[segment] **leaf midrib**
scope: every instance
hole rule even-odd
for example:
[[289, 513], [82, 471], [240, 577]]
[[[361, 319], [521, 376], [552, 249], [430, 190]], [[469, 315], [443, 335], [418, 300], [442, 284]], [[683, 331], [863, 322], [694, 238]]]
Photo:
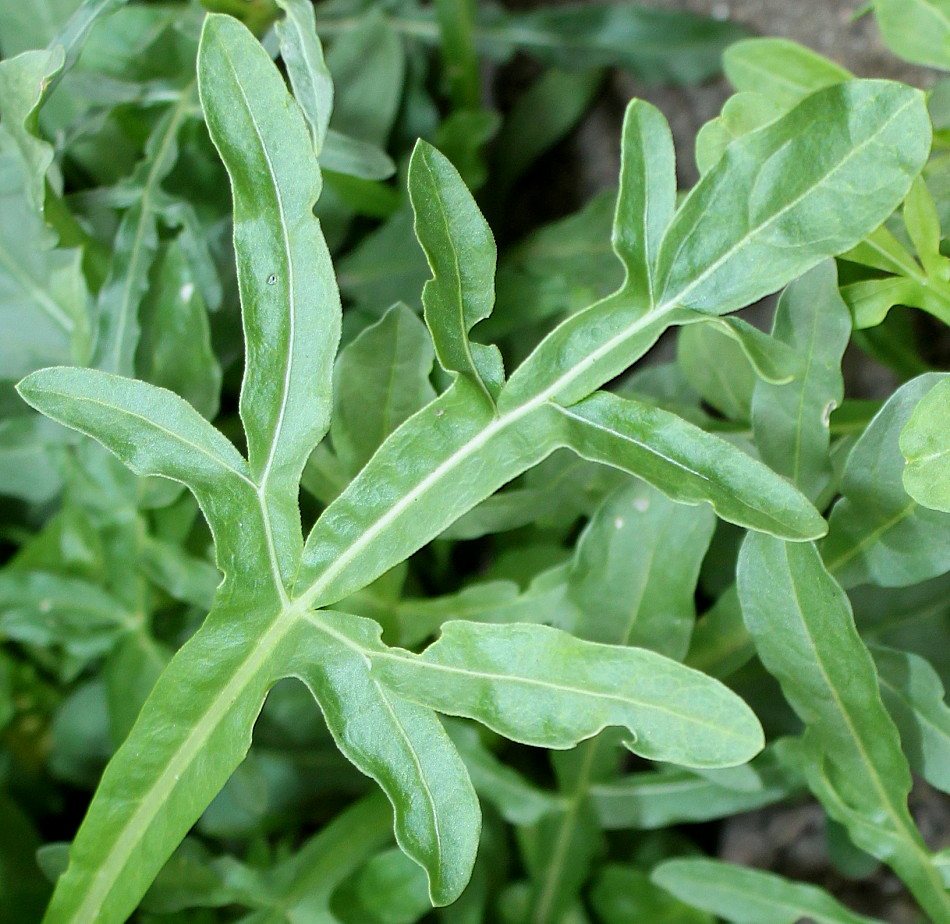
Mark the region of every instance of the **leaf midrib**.
[[226, 43], [221, 41], [222, 56], [231, 72], [249, 121], [259, 144], [262, 157], [266, 163], [278, 213], [288, 278], [288, 304], [286, 314], [288, 321], [288, 347], [278, 413], [267, 458], [260, 477], [260, 491], [266, 495], [268, 481], [281, 440], [290, 396], [294, 365], [294, 352], [296, 325], [296, 291], [291, 242], [287, 229], [288, 222], [279, 181], [267, 147]]

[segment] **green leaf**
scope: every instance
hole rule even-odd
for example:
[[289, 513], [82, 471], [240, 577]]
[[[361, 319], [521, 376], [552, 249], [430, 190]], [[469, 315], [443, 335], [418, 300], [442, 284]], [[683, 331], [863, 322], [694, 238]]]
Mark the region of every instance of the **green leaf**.
[[[680, 305], [713, 314], [727, 314], [781, 287], [827, 257], [848, 249], [876, 228], [902, 200], [927, 157], [930, 143], [929, 120], [923, 99], [915, 90], [885, 81], [854, 81], [814, 93], [778, 121], [737, 141], [719, 163], [698, 184], [674, 216], [657, 256], [657, 305], [647, 315], [642, 299], [611, 297], [573, 315], [551, 332], [512, 375], [498, 402], [502, 412], [524, 401], [553, 397], [563, 403], [575, 402], [624, 370], [646, 352], [668, 325], [676, 322]], [[842, 182], [862, 188], [862, 195], [848, 195], [848, 208], [841, 208], [839, 197]], [[875, 177], [873, 188], [866, 185], [868, 174]]]
[[856, 914], [838, 902], [823, 890], [813, 885], [793, 882], [773, 873], [705, 858], [682, 858], [663, 861], [651, 873], [652, 881], [691, 906], [703, 909], [737, 924], [796, 924], [800, 919], [807, 918], [818, 924], [880, 924], [879, 920]]
[[751, 403], [756, 381], [755, 371], [744, 354], [738, 341], [727, 337], [724, 331], [713, 325], [692, 324], [680, 331], [677, 341], [677, 363], [684, 377], [705, 402], [732, 421], [749, 421], [751, 414]]
[[635, 921], [661, 921], [665, 924], [712, 924], [712, 917], [688, 907], [651, 882], [644, 872], [624, 866], [608, 864], [600, 874], [591, 893], [591, 902], [604, 924], [628, 924]]
[[728, 766], [745, 762], [763, 747], [758, 722], [742, 701], [717, 682], [651, 651], [585, 642], [550, 627], [522, 624], [495, 626], [453, 620], [443, 625], [441, 637], [420, 656], [393, 654], [371, 655], [375, 677], [398, 695], [448, 714], [473, 718], [509, 738], [536, 746], [565, 749], [611, 725], [624, 726], [633, 736], [626, 746], [641, 756], [691, 766]]
[[598, 68], [572, 72], [550, 67], [522, 93], [518, 95], [506, 116], [493, 147], [493, 186], [496, 197], [508, 191], [532, 164], [543, 154], [569, 133], [586, 112], [596, 91], [602, 84], [603, 74]]
[[673, 216], [676, 200], [675, 154], [670, 129], [662, 113], [650, 104], [634, 99], [627, 107], [622, 131], [620, 183], [612, 239], [614, 250], [625, 266], [626, 276], [622, 289], [635, 291], [637, 298], [652, 307], [654, 303], [654, 266], [659, 245]]
[[[660, 249], [657, 267], [658, 301], [722, 315], [755, 301], [808, 270], [825, 257], [853, 247], [899, 205], [929, 153], [930, 126], [922, 96], [904, 86], [886, 81], [852, 81], [815, 92], [777, 121], [736, 141], [697, 185], [676, 214]], [[848, 209], [842, 210], [834, 204], [842, 184], [849, 188]], [[809, 228], [809, 243], [801, 240], [800, 227]], [[814, 133], [820, 123], [821, 141]]]
[[939, 675], [925, 658], [907, 651], [876, 646], [871, 650], [880, 678], [882, 697], [901, 734], [902, 745], [912, 767], [932, 785], [946, 792], [950, 792], [950, 710], [945, 701], [944, 687]]
[[834, 263], [828, 262], [818, 266], [786, 289], [779, 302], [773, 327], [773, 337], [791, 347], [804, 361], [803, 371], [790, 383], [779, 385], [761, 382], [755, 386], [752, 405], [753, 434], [763, 461], [775, 471], [788, 477], [807, 496], [816, 502], [832, 479], [830, 451], [830, 414], [843, 401], [844, 393], [841, 360], [850, 335], [851, 325], [847, 308], [839, 294]]
[[846, 594], [826, 570], [813, 544], [790, 544], [758, 534], [748, 534], [740, 553], [737, 576], [743, 615], [762, 663], [778, 680], [789, 703], [805, 724], [804, 750], [809, 783], [833, 818], [845, 826], [855, 844], [893, 867], [934, 920], [950, 919], [950, 899], [907, 808], [911, 777], [896, 729], [882, 702], [874, 664], [857, 631]]
[[723, 68], [728, 79], [738, 91], [761, 94], [783, 107], [791, 107], [809, 94], [821, 89], [851, 79], [851, 73], [831, 60], [796, 42], [779, 38], [751, 38], [734, 43], [723, 53]]
[[507, 418], [498, 418], [480, 393], [461, 376], [449, 389], [403, 424], [382, 446], [341, 495], [324, 511], [307, 540], [295, 592], [313, 606], [325, 606], [340, 600], [374, 580], [436, 536], [462, 514], [516, 476], [537, 463], [555, 448], [549, 441], [550, 421], [544, 408], [530, 408]]
[[377, 147], [342, 134], [333, 130], [328, 130], [324, 139], [324, 145], [320, 153], [320, 164], [327, 170], [366, 180], [381, 180], [389, 178], [396, 172], [396, 166], [386, 152]]
[[51, 572], [6, 570], [0, 574], [0, 631], [9, 639], [23, 643], [45, 646], [59, 646], [72, 655], [86, 661], [104, 654], [112, 648], [120, 634], [135, 628], [135, 617], [111, 594], [88, 581]]
[[87, 361], [90, 348], [90, 321], [88, 313], [88, 294], [81, 268], [81, 252], [77, 249], [54, 248], [55, 234], [48, 229], [27, 201], [24, 193], [22, 168], [0, 142], [0, 300], [4, 305], [0, 320], [0, 379], [15, 380], [43, 365]]
[[154, 386], [89, 369], [61, 367], [41, 370], [25, 378], [17, 388], [24, 400], [53, 419], [96, 438], [139, 475], [160, 475], [187, 485], [195, 494], [215, 534], [219, 566], [228, 574], [259, 561], [260, 534], [249, 528], [244, 536], [227, 527], [232, 523], [241, 524], [247, 506], [256, 507], [256, 495], [246, 464], [232, 444], [177, 395]]
[[296, 500], [299, 480], [307, 459], [328, 428], [331, 405], [333, 361], [339, 337], [340, 303], [328, 252], [312, 208], [320, 192], [319, 169], [304, 118], [266, 52], [246, 28], [229, 16], [213, 15], [206, 19], [198, 62], [199, 86], [209, 132], [231, 177], [234, 206], [234, 238], [246, 344], [246, 363], [239, 408], [247, 435], [250, 473], [259, 486], [273, 519], [277, 555], [284, 578], [292, 576], [302, 541]]
[[340, 352], [335, 369], [334, 410], [330, 433], [334, 449], [347, 471], [353, 474], [363, 466], [387, 437], [411, 416], [436, 397], [429, 380], [434, 357], [431, 340], [424, 325], [409, 308], [400, 303], [391, 307], [380, 320], [363, 331]]
[[[735, 790], [685, 769], [670, 768], [632, 773], [592, 784], [590, 794], [601, 825], [608, 830], [621, 829], [655, 830], [683, 823], [698, 823], [723, 818], [782, 801], [801, 788], [801, 783], [774, 761], [764, 763], [759, 771], [760, 787], [749, 790]], [[768, 751], [749, 765], [753, 767], [769, 755]]]
[[677, 504], [642, 483], [634, 483], [610, 493], [580, 536], [567, 578], [567, 596], [581, 613], [573, 628], [574, 633], [592, 641], [645, 647], [678, 660], [684, 656], [695, 619], [694, 595], [700, 567], [716, 523], [711, 509]]
[[165, 202], [160, 185], [174, 167], [178, 158], [178, 135], [194, 107], [194, 85], [190, 84], [159, 121], [146, 144], [145, 156], [129, 180], [128, 188], [135, 191], [134, 203], [125, 213], [116, 233], [108, 275], [97, 300], [99, 325], [95, 356], [97, 367], [117, 374], [132, 375], [140, 331], [139, 306], [149, 286], [149, 272], [158, 250], [158, 210]]
[[719, 72], [721, 51], [731, 42], [745, 35], [744, 29], [734, 24], [678, 11], [654, 8], [631, 2], [610, 3], [600, 2], [565, 6], [509, 15], [507, 22], [493, 23], [492, 46], [502, 49], [520, 48], [543, 61], [574, 69], [596, 66], [620, 66], [649, 81], [700, 82]]
[[783, 115], [787, 109], [780, 106], [769, 97], [755, 92], [739, 92], [728, 98], [723, 105], [720, 116], [704, 124], [697, 134], [695, 146], [696, 165], [700, 175], [704, 175], [720, 161], [725, 151], [733, 141], [763, 127]]
[[306, 683], [319, 703], [339, 749], [363, 772], [377, 780], [394, 806], [396, 838], [403, 850], [428, 872], [432, 903], [443, 906], [455, 900], [467, 884], [475, 858], [480, 827], [480, 809], [462, 760], [432, 711], [392, 696], [369, 672], [376, 653], [388, 651], [380, 640], [381, 628], [370, 620], [326, 611], [306, 616], [289, 638], [296, 653], [288, 671]]
[[829, 532], [821, 547], [822, 555], [828, 567], [845, 587], [867, 582], [888, 586], [904, 586], [939, 575], [950, 569], [950, 518], [944, 513], [923, 508], [906, 492], [902, 480], [905, 465], [899, 442], [899, 436], [922, 397], [944, 379], [940, 374], [926, 374], [907, 383], [894, 393], [870, 423], [849, 454], [840, 485], [841, 496], [829, 516]]
[[463, 759], [474, 786], [481, 797], [492, 803], [509, 823], [516, 825], [531, 825], [560, 808], [561, 800], [555, 795], [536, 787], [520, 773], [502, 762], [482, 743], [478, 730], [469, 724], [446, 718], [447, 731]]
[[274, 0], [286, 15], [274, 26], [280, 43], [281, 56], [285, 64], [295, 98], [306, 118], [313, 140], [315, 152], [319, 155], [323, 150], [333, 105], [333, 85], [331, 76], [324, 60], [322, 47], [316, 29], [316, 20], [312, 4], [303, 0]]
[[13, 140], [23, 164], [27, 177], [26, 188], [30, 205], [41, 216], [45, 206], [47, 175], [53, 165], [54, 147], [39, 136], [38, 115], [46, 96], [46, 88], [62, 70], [65, 63], [65, 51], [61, 45], [48, 50], [31, 50], [0, 62], [0, 114], [5, 130]]
[[217, 357], [213, 351], [206, 304], [193, 280], [193, 272], [178, 237], [167, 246], [158, 259], [155, 284], [142, 306], [141, 318], [143, 329], [137, 365], [143, 379], [181, 395], [203, 416], [210, 419], [216, 415], [219, 404], [222, 372]]
[[473, 325], [490, 315], [494, 303], [495, 243], [490, 229], [457, 171], [446, 158], [430, 145], [420, 140], [414, 149], [409, 170], [409, 190], [415, 216], [416, 235], [426, 254], [434, 277], [423, 288], [425, 316], [440, 364], [447, 371], [459, 372], [481, 388], [490, 401], [502, 374], [497, 350], [469, 342], [468, 333]]
[[798, 540], [821, 536], [826, 528], [821, 517], [797, 490], [754, 459], [727, 442], [662, 409], [600, 391], [572, 407], [557, 409], [562, 418], [562, 441], [582, 457], [617, 467], [637, 475], [677, 502], [691, 504], [709, 502], [720, 517], [740, 525]]
[[[59, 881], [44, 922], [51, 924], [91, 921], [118, 924], [130, 915], [161, 866], [244, 757], [250, 745], [252, 728], [267, 691], [292, 652], [279, 646], [286, 634], [274, 620], [273, 610], [251, 608], [251, 601], [242, 600], [236, 608], [225, 604], [213, 612], [201, 630], [180, 650], [158, 681], [127, 742], [110, 761], [85, 820], [71, 847], [69, 868]], [[236, 634], [232, 627], [239, 620], [245, 631]], [[206, 691], [218, 693], [210, 697], [199, 694]]]
[[912, 186], [904, 205], [903, 215], [904, 223], [917, 255], [927, 274], [946, 281], [950, 264], [940, 252], [942, 234], [936, 204], [926, 182], [919, 176]]
[[444, 80], [454, 109], [475, 111], [481, 108], [481, 74], [474, 41], [474, 25], [476, 6], [474, 0], [437, 0], [434, 4], [440, 31], [440, 48], [443, 61]]
[[950, 380], [940, 377], [917, 403], [900, 432], [900, 449], [907, 463], [902, 476], [904, 486], [908, 494], [918, 503], [937, 511], [950, 512], [950, 442], [947, 438], [947, 425], [950, 414]]
[[884, 42], [894, 53], [911, 62], [946, 70], [950, 68], [950, 52], [947, 47], [950, 42], [950, 4], [945, 0], [875, 0], [874, 6], [875, 14]]

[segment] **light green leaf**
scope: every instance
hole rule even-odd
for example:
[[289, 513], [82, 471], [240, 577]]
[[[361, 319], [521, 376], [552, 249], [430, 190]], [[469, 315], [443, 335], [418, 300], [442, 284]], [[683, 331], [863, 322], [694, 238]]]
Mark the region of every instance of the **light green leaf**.
[[519, 414], [500, 419], [468, 379], [460, 377], [449, 389], [407, 421], [384, 444], [339, 497], [324, 512], [308, 536], [295, 592], [312, 605], [324, 606], [337, 602], [375, 579], [436, 536], [463, 513], [554, 450], [546, 408], [526, 408]]
[[159, 475], [185, 484], [194, 492], [216, 537], [219, 566], [228, 574], [259, 560], [261, 535], [248, 528], [244, 537], [229, 528], [234, 522], [240, 526], [247, 506], [256, 507], [256, 494], [246, 464], [232, 444], [177, 395], [148, 384], [89, 369], [56, 367], [35, 372], [20, 383], [17, 390], [29, 404], [53, 419], [97, 439], [139, 475]]
[[875, 666], [857, 631], [847, 597], [823, 565], [813, 544], [790, 544], [758, 534], [748, 534], [740, 552], [737, 583], [746, 623], [764, 667], [778, 679], [787, 700], [805, 724], [804, 749], [809, 784], [832, 817], [846, 827], [855, 845], [892, 866], [935, 921], [950, 919], [950, 899], [907, 808], [911, 777], [895, 726], [882, 703]]
[[796, 42], [779, 38], [753, 38], [736, 42], [725, 51], [723, 57], [723, 68], [728, 79], [738, 91], [761, 94], [784, 108], [793, 106], [806, 96], [818, 90], [851, 79], [851, 73], [831, 60]]
[[695, 617], [694, 595], [700, 567], [716, 522], [709, 507], [692, 507], [675, 503], [642, 483], [633, 483], [610, 494], [588, 524], [578, 542], [567, 578], [567, 597], [580, 611], [572, 632], [591, 641], [644, 647], [679, 660], [686, 652]]
[[[59, 882], [44, 921], [48, 923], [97, 921], [103, 924], [119, 924], [129, 916], [158, 870], [243, 758], [250, 744], [250, 732], [266, 693], [289, 654], [278, 647], [286, 632], [279, 631], [272, 611], [252, 609], [242, 600], [237, 610], [224, 606], [213, 612], [203, 628], [179, 651], [157, 684], [126, 744], [110, 761], [89, 812], [70, 850], [70, 866]], [[237, 619], [246, 630], [238, 635], [232, 629]], [[210, 699], [199, 691], [222, 691]]]
[[334, 107], [331, 122], [332, 128], [346, 135], [379, 147], [385, 146], [402, 97], [406, 66], [405, 51], [401, 38], [381, 12], [372, 10], [363, 16], [355, 27], [348, 29], [333, 42], [325, 58], [334, 82]]
[[917, 255], [927, 274], [946, 281], [950, 273], [950, 261], [939, 252], [942, 236], [939, 218], [935, 201], [923, 177], [917, 177], [904, 203], [903, 216], [904, 223]]
[[389, 178], [396, 172], [396, 166], [386, 152], [375, 146], [342, 134], [331, 129], [326, 134], [320, 154], [320, 161], [322, 168], [366, 180], [381, 180]]
[[763, 461], [775, 471], [786, 476], [811, 500], [817, 501], [832, 479], [830, 452], [830, 413], [843, 401], [844, 393], [841, 360], [849, 339], [851, 325], [847, 307], [839, 295], [834, 263], [828, 262], [818, 266], [786, 289], [779, 301], [773, 327], [773, 337], [792, 348], [805, 361], [802, 371], [791, 383], [779, 385], [761, 382], [756, 385], [752, 405], [753, 434]]
[[695, 157], [699, 175], [704, 175], [719, 162], [728, 146], [737, 139], [763, 127], [783, 115], [789, 107], [782, 107], [769, 97], [756, 92], [740, 92], [729, 97], [723, 105], [720, 116], [704, 124], [697, 134], [695, 146]]
[[388, 651], [380, 640], [380, 626], [367, 619], [326, 611], [307, 615], [290, 636], [295, 655], [288, 671], [306, 683], [319, 703], [338, 748], [363, 772], [377, 780], [394, 806], [396, 838], [403, 850], [428, 872], [432, 903], [445, 906], [456, 899], [469, 879], [476, 852], [480, 827], [479, 805], [461, 758], [432, 711], [403, 701], [387, 692], [369, 671], [376, 653]]
[[883, 322], [891, 308], [897, 305], [923, 308], [928, 302], [928, 294], [919, 281], [902, 276], [869, 279], [847, 284], [841, 288], [841, 294], [852, 313], [855, 331], [877, 326]]
[[522, 624], [496, 626], [454, 620], [443, 625], [441, 637], [421, 655], [371, 655], [374, 675], [397, 695], [449, 714], [473, 718], [511, 739], [538, 746], [559, 749], [569, 748], [611, 725], [624, 726], [633, 736], [626, 746], [641, 756], [691, 766], [728, 766], [745, 762], [763, 747], [757, 720], [745, 704], [719, 683], [651, 651], [585, 642], [550, 627]]
[[[677, 213], [661, 245], [657, 267], [658, 301], [722, 315], [752, 302], [806, 271], [825, 257], [853, 247], [899, 205], [929, 153], [931, 127], [922, 96], [905, 86], [884, 81], [852, 81], [815, 92], [778, 121], [735, 142], [699, 183]], [[842, 185], [849, 187], [847, 210], [834, 205]], [[808, 226], [810, 242], [801, 241], [801, 226]], [[820, 123], [823, 137], [819, 143], [813, 127]]]
[[899, 444], [899, 436], [922, 397], [944, 379], [941, 374], [926, 374], [910, 381], [895, 392], [867, 427], [849, 454], [841, 482], [841, 497], [835, 505], [829, 519], [829, 534], [820, 547], [826, 564], [846, 588], [866, 581], [885, 586], [904, 586], [937, 576], [950, 569], [950, 518], [946, 514], [921, 507], [905, 490], [902, 480], [905, 465]]
[[947, 70], [950, 65], [950, 4], [946, 0], [874, 0], [875, 15], [885, 43], [894, 53], [911, 62]]
[[241, 417], [247, 432], [250, 472], [260, 487], [274, 522], [276, 552], [284, 578], [292, 576], [302, 541], [296, 500], [299, 480], [308, 456], [328, 429], [331, 404], [333, 360], [339, 339], [340, 303], [328, 252], [312, 209], [320, 191], [319, 170], [304, 118], [266, 52], [246, 28], [230, 16], [212, 15], [205, 21], [198, 63], [199, 87], [210, 134], [231, 176], [234, 205], [234, 238], [246, 344], [246, 363], [240, 402]]
[[[929, 154], [930, 126], [923, 97], [916, 91], [887, 81], [854, 81], [820, 91], [806, 99], [781, 119], [731, 145], [726, 155], [697, 185], [675, 215], [665, 235], [657, 260], [657, 305], [646, 315], [643, 301], [611, 297], [573, 315], [551, 332], [512, 375], [498, 402], [503, 412], [522, 402], [552, 397], [563, 403], [575, 402], [620, 373], [645, 353], [669, 324], [676, 323], [678, 305], [714, 314], [726, 314], [776, 290], [824, 259], [855, 246], [899, 205]], [[839, 198], [842, 184], [862, 189], [861, 196], [849, 191], [846, 209]], [[814, 134], [818, 124], [824, 134], [820, 140]], [[876, 182], [870, 187], [866, 178], [873, 173]]]
[[668, 124], [660, 111], [648, 103], [635, 99], [627, 107], [622, 130], [620, 183], [612, 239], [614, 250], [625, 266], [626, 277], [622, 288], [632, 290], [640, 302], [651, 308], [654, 303], [654, 267], [660, 243], [673, 216], [676, 200], [675, 155], [672, 136]]
[[720, 517], [743, 526], [799, 540], [821, 536], [826, 528], [822, 518], [798, 491], [766, 467], [731, 444], [662, 409], [602, 392], [568, 408], [558, 408], [563, 427], [561, 440], [582, 457], [626, 470], [650, 483], [677, 502], [691, 504], [708, 501]]
[[900, 732], [903, 748], [914, 770], [930, 783], [945, 792], [950, 792], [950, 710], [945, 701], [944, 687], [939, 675], [924, 657], [906, 651], [876, 646], [871, 649], [879, 673], [882, 697]]
[[330, 433], [334, 449], [347, 471], [353, 475], [361, 468], [385, 439], [407, 419], [436, 397], [429, 380], [434, 357], [431, 339], [424, 325], [409, 308], [400, 303], [391, 307], [380, 320], [363, 331], [340, 352], [335, 368], [334, 410]]
[[879, 920], [856, 914], [838, 902], [823, 890], [813, 885], [794, 882], [772, 873], [705, 858], [684, 858], [664, 861], [655, 868], [651, 875], [651, 880], [691, 906], [706, 910], [736, 924], [794, 924], [805, 917], [819, 924], [882, 924]]
[[275, 0], [285, 15], [275, 26], [280, 45], [281, 56], [285, 64], [294, 95], [305, 116], [312, 135], [315, 152], [319, 155], [323, 149], [333, 105], [333, 85], [331, 76], [324, 60], [322, 47], [316, 29], [316, 22], [313, 5], [305, 0]]
[[440, 364], [447, 371], [459, 372], [481, 388], [490, 401], [502, 373], [496, 349], [470, 343], [468, 333], [473, 325], [490, 315], [494, 303], [495, 245], [491, 231], [459, 174], [448, 160], [433, 147], [420, 139], [414, 150], [409, 169], [409, 191], [415, 215], [415, 233], [426, 254], [434, 277], [423, 288], [425, 316]]
[[950, 441], [947, 428], [950, 421], [950, 379], [940, 377], [917, 403], [900, 433], [900, 449], [907, 462], [902, 477], [905, 490], [918, 503], [937, 511], [950, 512]]

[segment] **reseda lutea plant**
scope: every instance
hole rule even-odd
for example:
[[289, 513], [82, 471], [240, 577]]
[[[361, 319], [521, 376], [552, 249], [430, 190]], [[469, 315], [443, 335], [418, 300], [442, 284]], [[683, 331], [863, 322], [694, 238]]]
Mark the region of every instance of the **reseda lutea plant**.
[[[618, 291], [563, 320], [509, 376], [498, 348], [471, 340], [470, 329], [492, 311], [496, 255], [492, 234], [455, 168], [432, 146], [420, 141], [409, 165], [409, 187], [417, 234], [432, 272], [423, 292], [424, 318], [435, 354], [450, 384], [391, 433], [303, 537], [297, 496], [304, 466], [333, 423], [334, 360], [340, 333], [340, 301], [314, 205], [322, 190], [318, 157], [327, 137], [329, 91], [315, 34], [299, 3], [285, 2], [290, 18], [279, 36], [296, 100], [261, 43], [233, 17], [208, 15], [198, 51], [198, 91], [209, 134], [232, 179], [234, 240], [245, 340], [245, 370], [239, 403], [247, 457], [182, 398], [156, 385], [93, 368], [55, 367], [30, 374], [18, 386], [23, 399], [48, 416], [97, 439], [139, 475], [160, 475], [192, 490], [213, 533], [217, 564], [224, 577], [206, 621], [172, 659], [102, 778], [47, 911], [47, 922], [122, 922], [132, 913], [161, 867], [244, 758], [256, 718], [272, 685], [296, 677], [311, 691], [342, 754], [379, 784], [392, 803], [397, 844], [426, 871], [432, 904], [453, 903], [470, 880], [479, 839], [480, 807], [464, 760], [465, 731], [448, 734], [436, 713], [472, 719], [513, 741], [563, 751], [616, 725], [633, 754], [676, 767], [712, 770], [745, 764], [764, 747], [760, 722], [740, 697], [713, 677], [682, 663], [687, 636], [660, 653], [648, 649], [643, 627], [575, 625], [576, 634], [537, 622], [452, 619], [420, 654], [383, 644], [380, 623], [348, 611], [350, 600], [510, 481], [560, 449], [636, 476], [660, 491], [646, 505], [709, 504], [720, 518], [755, 532], [742, 552], [739, 588], [765, 665], [800, 613], [788, 609], [801, 572], [822, 574], [810, 542], [825, 534], [826, 523], [804, 492], [733, 444], [637, 396], [600, 390], [635, 363], [668, 328], [714, 329], [738, 345], [757, 375], [772, 386], [800, 377], [794, 348], [726, 315], [804, 275], [824, 293], [835, 284], [827, 258], [854, 248], [899, 206], [928, 158], [931, 127], [921, 93], [887, 81], [846, 80], [807, 96], [774, 121], [730, 144], [677, 209], [672, 138], [662, 115], [643, 101], [631, 102], [623, 123], [621, 178], [611, 242], [625, 274]], [[950, 902], [901, 802], [900, 788], [886, 792], [894, 848], [887, 855], [935, 920], [950, 920]], [[534, 921], [550, 920], [557, 892], [540, 890]], [[572, 593], [581, 593], [583, 561], [579, 548]], [[826, 746], [818, 731], [803, 741], [804, 751]], [[797, 677], [780, 677], [794, 706]], [[840, 730], [837, 712], [823, 728], [831, 738]], [[843, 796], [839, 815], [847, 825], [851, 803]], [[595, 741], [578, 751], [593, 765]], [[855, 660], [870, 684], [874, 666]], [[675, 891], [675, 868], [661, 878]], [[828, 590], [839, 612], [848, 605]]]

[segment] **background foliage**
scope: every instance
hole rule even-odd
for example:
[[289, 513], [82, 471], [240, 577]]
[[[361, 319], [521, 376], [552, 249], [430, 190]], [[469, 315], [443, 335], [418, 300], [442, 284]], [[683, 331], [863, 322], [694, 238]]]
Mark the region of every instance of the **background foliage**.
[[[869, 921], [819, 887], [714, 859], [717, 823], [751, 809], [817, 799], [827, 816], [828, 853], [843, 877], [890, 866], [929, 921], [950, 921], [945, 844], [926, 842], [907, 805], [912, 784], [949, 792], [950, 714], [945, 703], [950, 510], [947, 376], [925, 358], [949, 317], [947, 85], [939, 80], [926, 96], [890, 81], [854, 81], [842, 67], [784, 39], [746, 39], [733, 24], [614, 2], [513, 12], [490, 4], [281, 0], [125, 3], [118, 0], [0, 2], [0, 483], [5, 564], [0, 572], [0, 921], [521, 922], [526, 923]], [[635, 100], [624, 119], [620, 187], [513, 241], [511, 204], [531, 166], [578, 123], [610, 66], [650, 81], [699, 82], [721, 63], [736, 92], [696, 139], [697, 187], [677, 193], [672, 139], [659, 110]], [[950, 71], [950, 10], [942, 0], [877, 0], [874, 13], [888, 47], [911, 62]], [[899, 387], [883, 402], [847, 392], [841, 362], [848, 347], [890, 368]], [[516, 61], [530, 75], [519, 96], [496, 109], [485, 76]], [[731, 314], [781, 288], [770, 335]]]

